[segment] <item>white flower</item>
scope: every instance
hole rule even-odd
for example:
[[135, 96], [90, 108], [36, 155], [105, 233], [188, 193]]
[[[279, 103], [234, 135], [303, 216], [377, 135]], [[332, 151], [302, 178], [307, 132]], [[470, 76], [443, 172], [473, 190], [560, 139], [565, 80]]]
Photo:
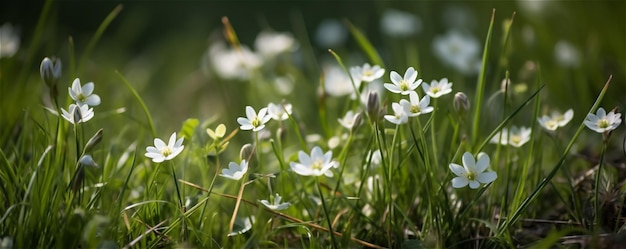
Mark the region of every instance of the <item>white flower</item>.
[[4, 23], [0, 28], [0, 58], [7, 58], [11, 57], [19, 50], [20, 44], [20, 38], [17, 29], [13, 27], [13, 25], [9, 23]]
[[68, 121], [73, 124], [77, 124], [82, 122], [86, 122], [93, 118], [94, 117], [94, 113], [93, 108], [89, 108], [89, 106], [85, 104], [86, 105], [82, 105], [70, 104], [70, 105], [67, 112], [64, 108], [61, 109], [62, 113], [62, 117]]
[[282, 197], [277, 193], [276, 192], [274, 199], [273, 197], [273, 202], [269, 203], [271, 202], [267, 200], [259, 200], [259, 202], [260, 202], [269, 209], [276, 211], [278, 211], [283, 210], [287, 208], [292, 204], [288, 202], [281, 203]]
[[414, 91], [422, 82], [421, 78], [416, 81], [418, 73], [413, 67], [409, 67], [406, 71], [403, 78], [396, 72], [391, 70], [390, 78], [393, 84], [389, 83], [384, 83], [384, 87], [390, 91], [395, 93], [399, 93], [403, 95], [408, 95], [412, 91]]
[[561, 65], [565, 67], [577, 67], [580, 63], [580, 52], [570, 43], [566, 41], [562, 40], [557, 42], [554, 48], [554, 55], [557, 62]]
[[67, 89], [71, 98], [79, 104], [81, 105], [85, 104], [91, 106], [98, 106], [101, 102], [100, 98], [97, 94], [92, 94], [95, 87], [93, 82], [89, 82], [83, 86], [81, 86], [80, 79], [76, 78], [73, 82], [72, 86]]
[[572, 109], [568, 109], [564, 114], [562, 114], [556, 111], [553, 111], [550, 116], [546, 115], [542, 116], [543, 117], [538, 118], [538, 123], [545, 129], [549, 131], [554, 131], [558, 128], [560, 127], [564, 127], [566, 124], [572, 120], [574, 114]]
[[343, 118], [339, 119], [338, 120], [339, 123], [344, 127], [350, 130], [356, 125], [354, 124], [358, 125], [359, 122], [360, 124], [360, 113], [356, 113], [356, 114], [351, 110], [347, 112]]
[[622, 123], [621, 117], [621, 113], [616, 113], [612, 111], [607, 114], [605, 110], [601, 106], [597, 111], [595, 115], [591, 113], [589, 113], [584, 121], [584, 123], [588, 128], [597, 132], [602, 133], [610, 131], [615, 129]]
[[483, 172], [489, 167], [490, 161], [489, 156], [481, 151], [478, 156], [478, 160], [477, 162], [470, 152], [465, 152], [462, 158], [463, 166], [452, 163], [448, 166], [457, 177], [452, 179], [452, 186], [455, 188], [463, 188], [469, 184], [470, 188], [475, 189], [479, 188], [481, 183], [483, 184], [487, 184], [496, 180], [497, 176], [496, 172], [491, 171]]
[[319, 146], [315, 146], [312, 150], [310, 156], [303, 151], [299, 151], [298, 154], [299, 162], [291, 162], [290, 165], [291, 169], [296, 173], [303, 176], [318, 176], [325, 175], [332, 178], [333, 174], [329, 169], [333, 167], [338, 167], [338, 163], [332, 159], [332, 151], [329, 151], [324, 154], [322, 150]]
[[422, 29], [422, 23], [420, 19], [415, 15], [411, 13], [392, 9], [387, 9], [383, 14], [381, 18], [380, 28], [382, 32], [390, 36], [395, 37], [407, 37], [419, 33]]
[[[350, 70], [352, 76], [356, 78], [360, 81], [371, 82], [382, 77], [385, 73], [385, 69], [382, 68], [378, 65], [370, 66], [370, 64], [369, 63], [365, 63], [362, 67], [358, 66], [352, 67]], [[357, 79], [354, 80], [357, 81]]]
[[509, 132], [505, 127], [493, 137], [490, 141], [492, 143], [499, 143], [502, 145], [511, 145], [515, 147], [520, 147], [530, 140], [531, 129], [527, 127], [522, 127], [512, 126]]
[[280, 121], [288, 119], [292, 112], [292, 106], [290, 103], [280, 104], [269, 103], [267, 108], [268, 110], [268, 114], [271, 118], [275, 120]]
[[240, 180], [247, 172], [248, 168], [248, 164], [246, 160], [244, 160], [246, 159], [242, 160], [240, 164], [238, 164], [234, 162], [230, 162], [227, 170], [226, 168], [222, 169], [222, 174], [219, 175], [233, 180]]
[[471, 75], [479, 72], [481, 65], [479, 55], [480, 57], [480, 44], [476, 38], [468, 34], [464, 34], [455, 30], [451, 30], [444, 36], [439, 36], [434, 39], [433, 46], [435, 55], [445, 64], [454, 68], [464, 74]]
[[255, 41], [255, 45], [256, 51], [267, 58], [270, 58], [282, 53], [291, 51], [296, 46], [296, 42], [292, 35], [288, 33], [282, 33], [267, 31], [261, 31], [257, 36]]
[[176, 131], [170, 137], [167, 145], [162, 139], [156, 138], [154, 140], [154, 146], [147, 146], [145, 156], [152, 159], [153, 162], [158, 163], [175, 158], [179, 154], [183, 151], [184, 147], [183, 143], [184, 137], [182, 137], [176, 140]]
[[255, 111], [251, 106], [246, 106], [246, 114], [247, 118], [241, 117], [238, 118], [237, 121], [240, 125], [240, 130], [248, 130], [259, 131], [263, 129], [265, 125], [271, 118], [267, 113], [267, 109], [266, 107], [259, 110], [258, 115]]
[[420, 100], [418, 95], [417, 92], [413, 91], [409, 94], [410, 100], [410, 102], [405, 99], [401, 99], [400, 101], [400, 105], [404, 106], [408, 106], [408, 116], [413, 117], [432, 112], [435, 109], [431, 106], [429, 106], [430, 101], [430, 97], [427, 95], [423, 98]]
[[[355, 90], [350, 79], [343, 69], [337, 66], [325, 66], [323, 71], [324, 73], [324, 89], [329, 95], [337, 97], [348, 95], [350, 95], [352, 99], [356, 98]], [[361, 83], [360, 79], [356, 77], [353, 77], [354, 82], [356, 87], [359, 88]]]
[[224, 79], [233, 80], [246, 80], [250, 78], [249, 71], [258, 68], [264, 63], [260, 56], [251, 51], [248, 47], [242, 45], [240, 50], [230, 49], [222, 42], [217, 42], [212, 44], [208, 53], [211, 65], [217, 74], [219, 76]]
[[432, 80], [430, 85], [427, 83], [423, 83], [422, 86], [423, 89], [426, 94], [433, 98], [437, 98], [444, 95], [451, 93], [452, 89], [452, 83], [448, 81], [447, 77], [440, 80], [441, 81]]
[[403, 124], [408, 122], [408, 116], [410, 112], [410, 106], [406, 104], [402, 105], [398, 103], [394, 102], [392, 104], [392, 108], [395, 114], [391, 115], [385, 115], [384, 118], [390, 122], [395, 124], [398, 125]]
[[332, 48], [340, 46], [344, 44], [348, 37], [348, 33], [344, 25], [338, 21], [332, 19], [328, 19], [321, 22], [317, 28], [315, 38], [318, 45], [323, 48]]

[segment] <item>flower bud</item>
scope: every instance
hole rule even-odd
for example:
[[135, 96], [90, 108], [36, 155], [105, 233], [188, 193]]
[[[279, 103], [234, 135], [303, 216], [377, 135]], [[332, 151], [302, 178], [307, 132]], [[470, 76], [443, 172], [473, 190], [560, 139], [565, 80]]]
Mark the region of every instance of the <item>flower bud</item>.
[[240, 151], [240, 159], [243, 160], [249, 161], [253, 156], [254, 152], [254, 148], [253, 145], [248, 143], [243, 146], [242, 147]]
[[89, 139], [83, 151], [85, 151], [82, 153], [87, 153], [91, 151], [102, 139], [103, 133], [103, 129], [101, 128]]
[[91, 155], [84, 155], [79, 159], [79, 163], [85, 166], [98, 167], [97, 163], [94, 161]]
[[353, 133], [360, 124], [361, 124], [362, 120], [361, 112], [357, 112], [359, 113], [356, 113], [354, 117], [353, 124], [352, 128], [351, 129]]
[[61, 60], [53, 57], [52, 59], [45, 57], [41, 63], [40, 68], [40, 74], [44, 82], [47, 86], [54, 89], [61, 76], [62, 67]]
[[467, 96], [467, 95], [462, 92], [457, 92], [454, 97], [453, 104], [455, 111], [462, 114], [468, 112], [470, 108], [470, 102]]
[[368, 95], [367, 105], [366, 106], [368, 114], [374, 120], [378, 119], [380, 105], [379, 101], [379, 97], [377, 92], [371, 91]]

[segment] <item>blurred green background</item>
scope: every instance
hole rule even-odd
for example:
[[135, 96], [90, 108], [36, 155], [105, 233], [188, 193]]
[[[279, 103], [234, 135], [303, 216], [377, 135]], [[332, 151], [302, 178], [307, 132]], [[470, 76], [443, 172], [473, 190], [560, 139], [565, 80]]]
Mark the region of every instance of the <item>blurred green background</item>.
[[[625, 1], [320, 1], [52, 1], [50, 15], [44, 24], [41, 47], [30, 49], [34, 30], [45, 2], [19, 1], [4, 1], [2, 5], [0, 23], [11, 23], [18, 28], [21, 39], [20, 49], [12, 58], [1, 58], [2, 124], [12, 124], [21, 117], [19, 110], [37, 108], [46, 90], [38, 75], [39, 63], [44, 56], [57, 56], [64, 62], [63, 78], [60, 86], [62, 97], [75, 76], [83, 82], [96, 82], [96, 92], [104, 99], [97, 111], [104, 112], [127, 106], [126, 119], [140, 119], [138, 107], [113, 71], [118, 70], [135, 86], [148, 105], [160, 131], [177, 130], [184, 119], [194, 116], [202, 120], [220, 115], [219, 120], [234, 128], [236, 116], [244, 116], [244, 105], [260, 106], [286, 99], [295, 103], [297, 99], [306, 99], [311, 103], [315, 103], [322, 62], [328, 60], [328, 48], [315, 44], [316, 29], [323, 20], [349, 21], [364, 33], [382, 55], [387, 71], [382, 81], [388, 82], [388, 73], [392, 70], [401, 72], [417, 63], [421, 78], [427, 81], [448, 77], [455, 83], [453, 90], [473, 93], [477, 76], [461, 74], [443, 64], [433, 53], [433, 39], [452, 29], [462, 29], [474, 35], [483, 47], [492, 9], [496, 9], [492, 50], [489, 60], [486, 98], [499, 89], [505, 68], [509, 70], [512, 82], [528, 89], [525, 94], [534, 89], [532, 73], [534, 63], [541, 65], [542, 79], [548, 85], [543, 97], [546, 105], [562, 110], [572, 107], [576, 110], [575, 122], [581, 121], [609, 75], [613, 75], [613, 82], [602, 106], [608, 109], [626, 102], [625, 64], [626, 58]], [[207, 73], [203, 60], [211, 43], [223, 39], [221, 19], [224, 15], [229, 18], [242, 44], [252, 47], [259, 31], [270, 30], [292, 33], [300, 45], [294, 55], [293, 64], [303, 72], [297, 83], [305, 86], [288, 95], [264, 96], [255, 100], [241, 98], [239, 89], [251, 87], [247, 83], [222, 81]], [[420, 21], [421, 27], [417, 33], [407, 37], [390, 37], [380, 30], [380, 18], [389, 8], [413, 13]], [[119, 4], [123, 9], [111, 24], [87, 61], [78, 62], [83, 70], [76, 75], [68, 75], [69, 37], [73, 39], [77, 60], [103, 19]], [[351, 36], [347, 35], [347, 41], [335, 49], [350, 67], [368, 61]], [[578, 65], [564, 65], [555, 58], [555, 44], [565, 40], [578, 51]], [[508, 51], [501, 53], [504, 22], [512, 16], [516, 12]], [[21, 69], [27, 71], [25, 78], [16, 77]], [[508, 60], [498, 61], [502, 55]], [[29, 94], [14, 96], [16, 92]]]

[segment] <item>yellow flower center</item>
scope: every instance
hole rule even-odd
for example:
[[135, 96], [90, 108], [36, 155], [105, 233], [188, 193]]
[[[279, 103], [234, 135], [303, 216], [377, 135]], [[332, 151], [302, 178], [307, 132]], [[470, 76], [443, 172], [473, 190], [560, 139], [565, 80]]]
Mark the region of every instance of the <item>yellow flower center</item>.
[[253, 122], [251, 122], [254, 127], [257, 127], [261, 125], [261, 122], [258, 117], [256, 117], [251, 121]]
[[476, 176], [476, 174], [475, 173], [470, 171], [471, 172], [467, 172], [467, 179], [471, 181], [475, 180]]
[[551, 129], [553, 129], [557, 127], [557, 120], [548, 120], [550, 121], [546, 122], [546, 126]]
[[373, 75], [373, 72], [371, 70], [367, 70], [363, 72], [364, 77], [365, 76], [369, 76], [368, 77]]
[[439, 86], [432, 86], [430, 89], [430, 91], [434, 94], [435, 94], [439, 92], [441, 90]]
[[602, 119], [598, 120], [598, 124], [597, 122], [599, 128], [608, 128], [610, 125], [608, 120], [606, 119]]
[[417, 105], [411, 105], [410, 110], [413, 113], [419, 113], [421, 110], [419, 106]]
[[409, 88], [408, 82], [404, 81], [406, 80], [401, 80], [400, 83], [400, 88], [402, 91], [406, 91], [410, 89]]
[[85, 102], [87, 97], [82, 93], [79, 93], [77, 96], [78, 101], [83, 102]]
[[510, 139], [512, 144], [519, 144], [521, 141], [521, 136], [517, 135], [512, 135]]
[[170, 146], [167, 146], [161, 150], [161, 154], [166, 157], [172, 154], [172, 152], [171, 148], [168, 147]]
[[316, 160], [316, 162], [315, 160], [311, 166], [311, 169], [317, 171], [321, 171], [323, 167], [322, 166], [322, 161], [320, 160]]

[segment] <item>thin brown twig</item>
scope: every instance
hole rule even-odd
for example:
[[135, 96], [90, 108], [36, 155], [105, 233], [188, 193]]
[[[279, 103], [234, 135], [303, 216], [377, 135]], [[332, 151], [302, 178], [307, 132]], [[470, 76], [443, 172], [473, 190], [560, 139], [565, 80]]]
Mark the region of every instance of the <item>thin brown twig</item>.
[[[280, 217], [295, 223], [298, 223], [306, 225], [318, 230], [325, 232], [329, 232], [330, 231], [326, 228], [313, 223], [307, 222], [270, 209], [264, 209], [264, 210], [273, 214]], [[372, 248], [381, 249], [385, 249], [387, 248], [377, 245], [352, 237], [350, 237], [351, 240], [361, 245]], [[195, 188], [204, 192], [208, 192], [208, 190], [200, 186], [190, 182], [184, 181], [186, 180], [179, 179], [180, 182], [189, 186]], [[236, 196], [219, 193], [211, 193], [218, 196], [237, 200], [239, 198]], [[241, 198], [240, 200], [245, 203], [254, 207], [260, 207], [257, 203]], [[336, 231], [332, 231], [335, 236], [341, 237], [344, 235]]]

